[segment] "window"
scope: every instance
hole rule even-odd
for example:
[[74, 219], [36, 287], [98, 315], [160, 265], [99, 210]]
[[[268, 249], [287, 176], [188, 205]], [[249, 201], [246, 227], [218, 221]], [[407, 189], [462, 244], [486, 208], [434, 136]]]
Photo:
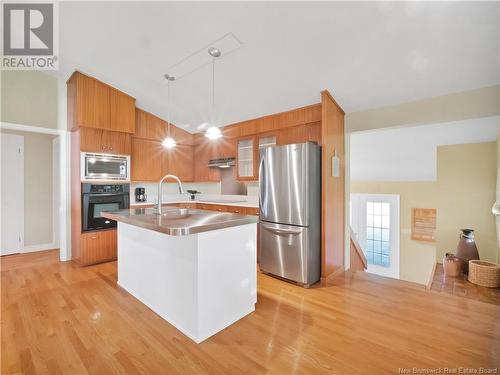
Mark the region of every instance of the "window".
[[366, 221], [367, 225], [366, 230], [366, 248], [365, 253], [368, 263], [388, 267], [390, 266], [390, 204], [381, 202], [366, 202]]

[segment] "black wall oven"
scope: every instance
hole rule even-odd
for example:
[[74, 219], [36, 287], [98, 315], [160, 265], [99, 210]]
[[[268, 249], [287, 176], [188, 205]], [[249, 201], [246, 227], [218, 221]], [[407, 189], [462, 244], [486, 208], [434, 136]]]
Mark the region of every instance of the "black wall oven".
[[114, 211], [129, 208], [129, 192], [130, 188], [129, 184], [114, 184], [110, 185], [83, 183], [82, 186], [82, 231], [89, 231], [106, 229], [116, 227], [116, 221], [105, 218], [101, 216], [101, 211]]

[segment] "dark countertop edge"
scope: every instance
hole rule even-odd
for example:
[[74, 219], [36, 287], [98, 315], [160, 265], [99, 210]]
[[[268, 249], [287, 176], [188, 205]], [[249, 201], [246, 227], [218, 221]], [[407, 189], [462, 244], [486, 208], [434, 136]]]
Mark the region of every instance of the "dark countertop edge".
[[130, 216], [117, 215], [110, 212], [102, 212], [102, 216], [109, 219], [125, 223], [164, 234], [175, 236], [184, 236], [233, 227], [250, 224], [257, 224], [259, 220], [258, 216], [248, 215], [240, 215], [244, 218], [231, 220], [224, 223], [214, 223], [187, 228], [179, 228], [165, 227], [153, 224], [142, 222], [135, 220]]

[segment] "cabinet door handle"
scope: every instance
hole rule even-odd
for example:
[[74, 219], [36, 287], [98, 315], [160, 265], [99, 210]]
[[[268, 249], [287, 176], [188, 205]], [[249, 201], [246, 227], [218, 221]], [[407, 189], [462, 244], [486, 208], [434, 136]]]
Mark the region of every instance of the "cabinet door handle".
[[97, 236], [92, 236], [91, 238], [92, 240], [97, 239]]

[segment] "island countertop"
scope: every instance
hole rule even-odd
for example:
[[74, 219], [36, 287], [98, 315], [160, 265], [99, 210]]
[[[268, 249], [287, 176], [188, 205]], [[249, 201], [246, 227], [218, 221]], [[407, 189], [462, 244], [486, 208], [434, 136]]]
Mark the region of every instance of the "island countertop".
[[234, 213], [218, 212], [196, 209], [174, 208], [163, 208], [163, 215], [158, 215], [155, 208], [135, 208], [101, 213], [103, 217], [113, 220], [126, 223], [147, 229], [175, 236], [182, 236], [237, 226], [256, 223], [258, 222], [258, 217], [250, 215], [243, 215]]

